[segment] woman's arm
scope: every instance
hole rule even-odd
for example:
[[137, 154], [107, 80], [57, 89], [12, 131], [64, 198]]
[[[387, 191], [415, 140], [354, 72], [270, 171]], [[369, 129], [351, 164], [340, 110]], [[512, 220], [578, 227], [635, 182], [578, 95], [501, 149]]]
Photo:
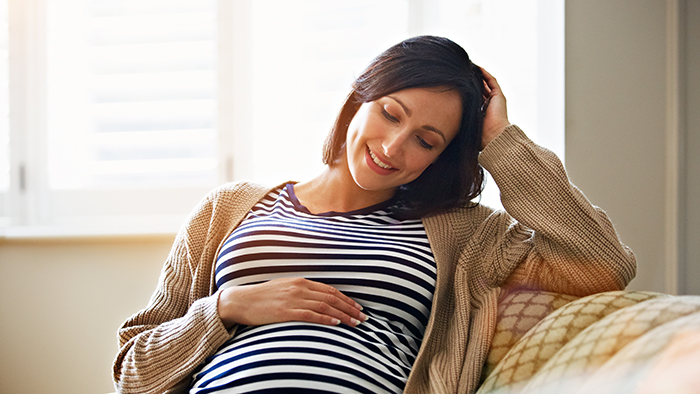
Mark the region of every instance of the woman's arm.
[[481, 164], [490, 172], [500, 189], [502, 203], [507, 213], [492, 215], [484, 226], [481, 238], [490, 254], [487, 258], [497, 266], [510, 267], [517, 265], [510, 275], [508, 283], [577, 295], [584, 295], [605, 291], [622, 289], [633, 279], [636, 269], [635, 259], [630, 249], [621, 243], [611, 222], [604, 211], [592, 205], [586, 198], [569, 180], [561, 162], [553, 153], [535, 144], [516, 126], [510, 126], [484, 149], [480, 157]]
[[229, 335], [217, 313], [217, 295], [208, 296], [209, 290], [195, 284], [194, 275], [204, 250], [213, 214], [213, 199], [210, 194], [196, 209], [178, 235], [162, 271], [157, 288], [145, 309], [128, 319], [121, 327], [118, 334], [120, 349], [113, 366], [113, 378], [118, 392], [160, 393], [185, 391], [192, 372], [203, 360], [228, 339]]
[[509, 282], [538, 288], [579, 295], [624, 288], [634, 277], [636, 266], [635, 259], [630, 249], [620, 242], [613, 226], [605, 212], [591, 204], [586, 198], [569, 180], [561, 161], [550, 151], [535, 144], [516, 126], [509, 126], [505, 98], [496, 80], [484, 70], [488, 104], [484, 122], [482, 149], [479, 161], [491, 174], [499, 187], [504, 208], [517, 222], [513, 222], [508, 215], [493, 215], [482, 228], [481, 239], [490, 246], [485, 248], [496, 266], [509, 267], [517, 266], [510, 275]]

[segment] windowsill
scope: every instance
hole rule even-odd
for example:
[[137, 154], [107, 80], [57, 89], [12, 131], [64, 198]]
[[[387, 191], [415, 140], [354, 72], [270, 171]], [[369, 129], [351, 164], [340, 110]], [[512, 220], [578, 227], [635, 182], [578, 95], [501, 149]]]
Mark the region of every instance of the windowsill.
[[82, 227], [68, 228], [64, 226], [14, 226], [16, 227], [0, 228], [0, 240], [26, 240], [59, 239], [88, 238], [101, 238], [148, 237], [175, 237], [176, 231], [155, 228], [151, 229], [100, 228], [100, 229]]
[[0, 241], [5, 240], [62, 240], [84, 238], [123, 238], [146, 237], [174, 237], [182, 224], [182, 216], [175, 217], [139, 218], [140, 220], [127, 221], [119, 220], [65, 224], [0, 226]]

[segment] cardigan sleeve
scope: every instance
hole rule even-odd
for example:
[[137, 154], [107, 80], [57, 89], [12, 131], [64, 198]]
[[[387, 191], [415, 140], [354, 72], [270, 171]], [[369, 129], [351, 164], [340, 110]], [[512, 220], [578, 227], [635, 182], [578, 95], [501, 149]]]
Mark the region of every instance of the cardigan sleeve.
[[118, 335], [120, 349], [113, 364], [113, 377], [116, 389], [121, 393], [172, 393], [185, 391], [193, 371], [209, 355], [229, 338], [229, 334], [220, 319], [217, 311], [218, 293], [208, 296], [210, 290], [197, 285], [194, 275], [207, 242], [207, 236], [212, 230], [215, 200], [212, 193], [200, 203], [178, 234], [162, 270], [158, 285], [146, 308], [128, 319], [119, 330]]
[[511, 125], [481, 152], [479, 162], [492, 175], [500, 190], [502, 203], [507, 213], [499, 212], [491, 215], [482, 226], [483, 234], [491, 234], [495, 236], [482, 238], [487, 245], [487, 259], [494, 265], [493, 270], [504, 272], [509, 284], [578, 295], [585, 295], [605, 291], [623, 289], [634, 277], [636, 270], [635, 258], [631, 250], [620, 241], [611, 222], [603, 210], [592, 205], [582, 193], [571, 183], [561, 162], [554, 153], [533, 143], [517, 126]]

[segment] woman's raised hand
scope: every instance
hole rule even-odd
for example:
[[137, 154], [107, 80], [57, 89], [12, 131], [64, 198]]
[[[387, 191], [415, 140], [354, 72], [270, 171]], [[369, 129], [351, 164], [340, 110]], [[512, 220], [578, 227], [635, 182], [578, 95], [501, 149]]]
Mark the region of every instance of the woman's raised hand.
[[481, 148], [482, 150], [510, 124], [507, 115], [506, 100], [496, 79], [489, 73], [485, 69], [481, 68], [484, 76], [484, 82], [486, 94], [486, 111], [483, 123], [482, 134], [482, 141]]
[[354, 326], [367, 319], [366, 315], [361, 312], [362, 307], [356, 302], [331, 286], [302, 278], [281, 278], [254, 285], [237, 286], [227, 288], [219, 292], [218, 313], [226, 328], [230, 329], [234, 324], [259, 325], [290, 321], [300, 321], [331, 325], [342, 323]]

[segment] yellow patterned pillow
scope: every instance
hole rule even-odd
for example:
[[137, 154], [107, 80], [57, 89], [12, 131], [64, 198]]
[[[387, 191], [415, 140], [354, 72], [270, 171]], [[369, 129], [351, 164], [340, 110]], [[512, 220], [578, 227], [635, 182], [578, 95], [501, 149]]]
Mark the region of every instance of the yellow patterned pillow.
[[531, 328], [555, 310], [580, 297], [551, 292], [522, 290], [508, 292], [498, 303], [498, 320], [491, 347], [482, 374], [482, 381], [491, 373], [506, 354]]
[[[688, 317], [692, 319], [700, 315], [700, 297], [694, 296], [673, 297], [668, 296], [656, 298], [620, 309], [593, 323], [569, 341], [541, 367], [524, 388], [522, 393], [561, 393], [578, 392], [581, 387], [591, 382], [596, 373], [607, 375], [614, 372], [611, 368], [607, 369], [602, 368], [619, 353], [628, 353], [628, 345], [630, 354], [620, 357], [631, 361], [629, 356], [641, 356], [643, 352], [635, 351], [637, 341], [653, 343], [655, 338], [660, 338], [664, 335], [651, 336], [646, 341], [641, 338], [655, 329], [668, 325], [674, 329], [676, 320], [686, 324], [683, 318]], [[613, 380], [611, 375], [602, 380], [610, 383], [628, 383], [625, 379], [617, 378]], [[667, 339], [661, 343], [669, 343]], [[639, 357], [640, 362], [645, 360]]]
[[[698, 311], [661, 324], [633, 340], [599, 367], [595, 373], [582, 385], [577, 385], [578, 393], [612, 394], [633, 393], [637, 394], [652, 393], [698, 393], [700, 357], [700, 311]], [[681, 296], [681, 303], [688, 305], [689, 296]], [[677, 314], [680, 308], [674, 308]]]
[[[556, 310], [537, 323], [512, 346], [488, 375], [479, 390], [478, 394], [493, 393], [517, 393], [525, 387], [536, 374], [553, 358], [571, 341], [588, 327], [612, 313], [629, 306], [658, 297], [669, 297], [659, 293], [618, 291], [597, 294], [569, 302], [557, 309], [556, 304], [566, 300], [559, 300], [550, 307]], [[499, 333], [498, 328], [493, 344], [501, 352], [502, 343], [511, 342], [503, 332]], [[567, 360], [579, 351], [588, 351], [588, 349], [576, 349], [573, 354], [568, 353], [559, 360]], [[507, 305], [502, 315], [499, 309], [499, 317], [508, 318]], [[552, 377], [556, 372], [559, 365], [552, 365]], [[550, 293], [538, 292], [549, 297], [556, 297]], [[550, 380], [543, 377], [545, 384]], [[494, 360], [498, 359], [498, 355], [494, 354]]]

